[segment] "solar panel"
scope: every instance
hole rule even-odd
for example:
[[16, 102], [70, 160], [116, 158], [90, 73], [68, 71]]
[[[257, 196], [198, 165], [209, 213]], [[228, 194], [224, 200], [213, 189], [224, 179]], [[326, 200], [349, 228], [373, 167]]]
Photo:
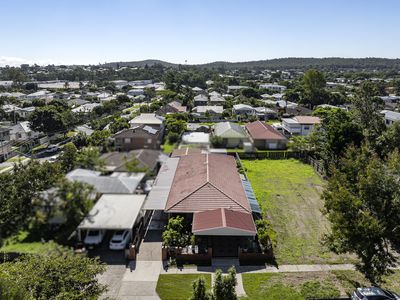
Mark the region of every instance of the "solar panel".
[[261, 210], [257, 200], [255, 196], [254, 192], [249, 181], [245, 179], [242, 179], [242, 183], [248, 200], [253, 213], [261, 214]]

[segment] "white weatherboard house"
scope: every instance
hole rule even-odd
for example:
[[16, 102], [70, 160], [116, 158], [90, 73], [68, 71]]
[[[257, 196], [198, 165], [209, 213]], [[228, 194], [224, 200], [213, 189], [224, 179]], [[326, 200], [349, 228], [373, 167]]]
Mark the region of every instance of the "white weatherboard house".
[[223, 122], [215, 124], [214, 129], [214, 136], [221, 137], [223, 146], [227, 148], [233, 148], [242, 147], [244, 142], [248, 142], [248, 137], [244, 128], [234, 123], [228, 122]]
[[320, 120], [318, 117], [306, 116], [297, 116], [293, 118], [283, 118], [282, 121], [282, 126], [285, 131], [291, 135], [300, 135], [304, 136], [309, 134], [312, 132], [316, 125], [320, 124]]
[[396, 122], [399, 122], [400, 120], [400, 113], [398, 112], [391, 111], [387, 110], [383, 110], [382, 112], [381, 110], [381, 114], [384, 114], [385, 122], [386, 125], [389, 126]]

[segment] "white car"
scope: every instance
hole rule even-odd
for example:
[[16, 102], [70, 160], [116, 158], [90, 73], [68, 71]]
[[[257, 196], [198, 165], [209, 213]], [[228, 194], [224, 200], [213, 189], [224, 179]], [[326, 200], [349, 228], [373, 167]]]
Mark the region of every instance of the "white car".
[[92, 247], [100, 245], [103, 240], [105, 233], [105, 231], [103, 230], [89, 230], [86, 235], [86, 236], [84, 240], [84, 244], [88, 246], [88, 247]]
[[144, 191], [147, 195], [151, 190], [155, 180], [153, 179], [148, 179], [150, 180], [146, 180], [144, 187]]
[[120, 230], [115, 232], [109, 243], [109, 246], [110, 250], [121, 250], [125, 249], [126, 245], [130, 242], [131, 236], [130, 231], [126, 230]]

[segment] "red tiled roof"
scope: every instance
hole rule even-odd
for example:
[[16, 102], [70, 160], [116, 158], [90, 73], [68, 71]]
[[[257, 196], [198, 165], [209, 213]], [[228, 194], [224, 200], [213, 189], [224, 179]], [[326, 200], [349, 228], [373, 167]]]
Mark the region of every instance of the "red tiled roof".
[[252, 212], [248, 201], [237, 169], [235, 160], [232, 156], [217, 154], [193, 154], [191, 155], [181, 156], [178, 165], [165, 208], [166, 212], [195, 212], [220, 208], [229, 208], [237, 211]]
[[249, 123], [245, 126], [251, 137], [255, 140], [286, 140], [286, 137], [285, 137], [275, 129], [272, 126], [260, 121], [254, 121], [256, 122]]
[[320, 119], [319, 117], [311, 116], [297, 116], [292, 119], [294, 119], [300, 123], [303, 124], [320, 124]]
[[225, 229], [229, 228], [237, 231], [241, 231], [246, 234], [255, 235], [256, 233], [256, 229], [252, 215], [249, 213], [237, 211], [232, 210], [224, 208], [218, 208], [220, 209], [211, 210], [200, 212], [194, 213], [193, 219], [192, 230], [194, 234], [203, 232], [207, 230], [207, 234], [212, 234], [212, 229], [216, 230], [214, 234], [218, 235], [222, 233], [221, 229]]
[[188, 155], [195, 154], [199, 154], [203, 151], [201, 149], [195, 148], [184, 148], [182, 149], [176, 149], [172, 151], [171, 157], [178, 157]]

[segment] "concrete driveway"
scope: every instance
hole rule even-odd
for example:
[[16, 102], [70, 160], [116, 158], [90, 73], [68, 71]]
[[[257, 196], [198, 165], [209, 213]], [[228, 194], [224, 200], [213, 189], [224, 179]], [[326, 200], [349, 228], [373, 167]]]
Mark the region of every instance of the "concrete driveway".
[[156, 287], [159, 275], [162, 269], [161, 252], [161, 231], [148, 231], [143, 239], [139, 249], [139, 253], [136, 261], [131, 261], [126, 267], [125, 264], [119, 265], [114, 261], [107, 267], [107, 271], [98, 278], [100, 282], [109, 286], [109, 291], [103, 296], [123, 300], [141, 300], [160, 299], [156, 292]]

